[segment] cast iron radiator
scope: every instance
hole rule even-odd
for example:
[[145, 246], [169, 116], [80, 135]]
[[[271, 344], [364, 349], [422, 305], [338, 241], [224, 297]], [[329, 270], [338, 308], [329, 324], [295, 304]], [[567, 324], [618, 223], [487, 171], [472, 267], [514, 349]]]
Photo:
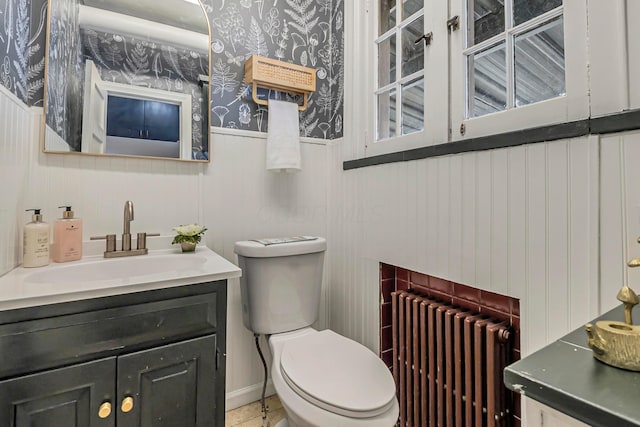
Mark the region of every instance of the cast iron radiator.
[[393, 372], [400, 405], [400, 426], [406, 427], [431, 426], [475, 426], [479, 427], [504, 426], [511, 424], [513, 402], [511, 393], [504, 386], [502, 377], [504, 367], [511, 361], [510, 332], [507, 322], [503, 322], [417, 294], [412, 291], [400, 291], [392, 293]]

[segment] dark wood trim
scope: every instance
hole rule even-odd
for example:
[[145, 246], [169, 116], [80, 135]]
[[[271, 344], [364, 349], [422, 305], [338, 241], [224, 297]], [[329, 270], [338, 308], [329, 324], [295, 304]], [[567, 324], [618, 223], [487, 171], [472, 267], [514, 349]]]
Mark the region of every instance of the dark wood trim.
[[525, 129], [493, 135], [450, 142], [408, 150], [352, 160], [343, 161], [343, 170], [348, 170], [383, 164], [408, 161], [468, 152], [488, 150], [563, 139], [579, 137], [587, 135], [612, 133], [640, 129], [640, 109], [638, 110], [626, 111], [605, 116], [546, 126]]
[[638, 129], [640, 128], [640, 110], [633, 110], [590, 119], [590, 124], [591, 134], [606, 134]]

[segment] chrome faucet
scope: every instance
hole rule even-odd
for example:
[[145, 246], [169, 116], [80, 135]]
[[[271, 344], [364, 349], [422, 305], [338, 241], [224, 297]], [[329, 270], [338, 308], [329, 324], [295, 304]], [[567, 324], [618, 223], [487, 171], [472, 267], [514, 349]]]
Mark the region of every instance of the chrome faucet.
[[148, 253], [148, 249], [146, 247], [146, 237], [159, 236], [159, 233], [137, 233], [137, 249], [131, 249], [131, 237], [130, 224], [134, 219], [134, 210], [132, 201], [126, 201], [124, 207], [122, 242], [122, 248], [120, 251], [116, 250], [116, 234], [109, 234], [105, 236], [94, 236], [90, 237], [90, 240], [95, 240], [106, 239], [106, 249], [104, 253], [105, 258], [123, 257], [127, 256], [144, 255]]

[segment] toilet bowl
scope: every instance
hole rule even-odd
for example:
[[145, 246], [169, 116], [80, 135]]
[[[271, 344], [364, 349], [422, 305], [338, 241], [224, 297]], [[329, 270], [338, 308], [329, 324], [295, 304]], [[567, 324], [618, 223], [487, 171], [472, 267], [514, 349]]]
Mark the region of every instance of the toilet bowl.
[[[320, 237], [297, 236], [289, 238], [271, 238], [236, 242], [234, 247], [242, 273], [240, 281], [244, 325], [253, 333], [267, 335], [273, 358], [271, 375], [274, 387], [287, 414], [289, 427], [393, 427], [396, 423], [399, 412], [393, 377], [380, 358], [363, 345], [329, 330], [317, 331], [310, 326], [317, 320], [321, 294], [323, 265], [326, 240]], [[287, 420], [277, 427], [286, 427]]]
[[365, 347], [330, 330], [317, 331], [311, 328], [269, 336], [268, 341], [273, 357], [271, 372], [274, 387], [287, 414], [289, 427], [390, 427], [396, 424], [399, 409], [395, 394], [395, 385], [389, 370], [375, 354]]

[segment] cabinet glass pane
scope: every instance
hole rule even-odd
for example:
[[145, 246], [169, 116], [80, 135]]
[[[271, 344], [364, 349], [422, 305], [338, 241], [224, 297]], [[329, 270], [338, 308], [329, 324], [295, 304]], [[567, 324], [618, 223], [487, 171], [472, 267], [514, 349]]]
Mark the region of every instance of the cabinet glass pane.
[[403, 3], [403, 20], [409, 17], [421, 9], [422, 9], [424, 4], [424, 0], [404, 0]]
[[561, 5], [562, 5], [562, 0], [514, 0], [513, 6], [514, 20], [515, 26], [534, 18]]
[[424, 67], [424, 51], [425, 45], [422, 39], [419, 43], [415, 43], [416, 40], [423, 35], [424, 29], [424, 18], [420, 17], [414, 21], [402, 30], [402, 77], [407, 76], [423, 69]]
[[392, 91], [385, 92], [378, 95], [377, 103], [378, 113], [378, 119], [377, 140], [387, 139], [396, 136], [396, 90], [390, 90]]
[[378, 44], [378, 88], [383, 87], [396, 81], [396, 36], [394, 35]]
[[469, 47], [479, 43], [505, 31], [505, 17], [504, 0], [469, 0], [473, 5], [473, 12], [469, 14], [469, 34], [468, 41]]
[[469, 116], [475, 117], [503, 110], [506, 108], [506, 68], [505, 45], [501, 44], [469, 56], [469, 94], [470, 98], [469, 107]]
[[379, 35], [383, 34], [396, 25], [396, 0], [380, 0], [379, 3], [380, 8], [379, 11]]
[[424, 79], [421, 78], [402, 85], [402, 134], [404, 135], [424, 130]]
[[515, 42], [515, 87], [516, 107], [564, 95], [565, 91], [565, 71], [564, 52], [563, 19], [561, 18], [516, 37]]

